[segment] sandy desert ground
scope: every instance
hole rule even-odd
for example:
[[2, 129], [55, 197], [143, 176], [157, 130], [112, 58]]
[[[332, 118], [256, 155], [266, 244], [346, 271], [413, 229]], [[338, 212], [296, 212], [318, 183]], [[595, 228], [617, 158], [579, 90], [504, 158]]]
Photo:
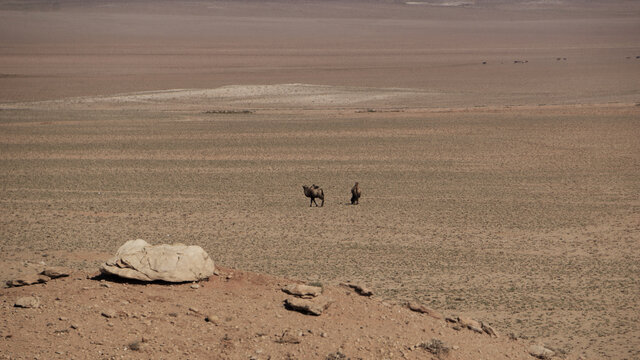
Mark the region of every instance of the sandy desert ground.
[[[77, 269], [76, 276], [42, 285], [0, 290], [0, 355], [10, 358], [180, 357], [261, 358], [323, 358], [339, 349], [352, 358], [425, 358], [429, 353], [407, 351], [407, 346], [438, 337], [458, 346], [451, 356], [460, 359], [526, 358], [526, 345], [542, 342], [567, 359], [637, 359], [640, 355], [640, 105], [640, 7], [636, 2], [528, 1], [488, 1], [456, 6], [383, 2], [185, 2], [87, 2], [1, 1], [0, 6], [0, 281], [55, 264]], [[196, 291], [187, 284], [171, 286], [95, 282], [84, 278], [126, 241], [137, 237], [153, 243], [176, 242], [201, 245], [226, 272], [245, 274], [229, 281], [217, 276]], [[315, 321], [282, 312], [279, 284], [288, 281], [321, 282], [338, 303]], [[503, 335], [498, 339], [477, 337], [407, 311], [401, 304], [416, 300], [447, 315], [463, 314], [490, 322]], [[337, 284], [353, 280], [374, 289], [378, 298], [369, 302], [346, 294]], [[321, 184], [327, 195], [324, 208], [310, 208], [300, 185]], [[14, 309], [14, 296], [34, 293], [43, 299], [42, 309]], [[273, 342], [286, 329], [311, 333], [298, 345]], [[205, 324], [189, 307], [220, 314], [221, 324]], [[364, 194], [359, 206], [349, 206], [349, 188], [359, 180]], [[152, 333], [141, 353], [122, 348]], [[102, 307], [122, 309], [114, 320], [99, 315]], [[83, 331], [58, 331], [69, 322]], [[184, 334], [205, 332], [194, 341]]]

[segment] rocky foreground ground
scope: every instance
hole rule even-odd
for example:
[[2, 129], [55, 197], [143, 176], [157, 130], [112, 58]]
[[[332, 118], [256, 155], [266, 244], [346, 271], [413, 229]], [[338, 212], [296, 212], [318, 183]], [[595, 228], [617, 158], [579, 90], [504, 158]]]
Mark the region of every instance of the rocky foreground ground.
[[54, 268], [40, 274], [32, 273], [17, 277], [0, 291], [0, 353], [3, 358], [55, 359], [176, 358], [253, 359], [531, 359], [536, 350], [541, 358], [550, 355], [549, 351], [503, 333], [480, 319], [475, 320], [460, 314], [442, 314], [419, 303], [403, 304], [386, 302], [376, 297], [375, 291], [359, 285], [346, 283], [338, 286], [326, 287], [230, 269], [220, 268], [206, 281], [179, 284], [130, 282], [93, 273]]

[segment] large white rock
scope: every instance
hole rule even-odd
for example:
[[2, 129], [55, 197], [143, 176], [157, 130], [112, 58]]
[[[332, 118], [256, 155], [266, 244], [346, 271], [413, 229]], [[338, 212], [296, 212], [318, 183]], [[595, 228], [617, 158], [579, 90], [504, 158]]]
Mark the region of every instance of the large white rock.
[[144, 281], [152, 281], [159, 280], [171, 282], [182, 282], [195, 281], [207, 278], [214, 274], [214, 262], [200, 246], [188, 246], [181, 244], [169, 245], [165, 244], [153, 246], [141, 239], [128, 241], [118, 249], [116, 256], [101, 266], [100, 272], [115, 275], [126, 278]]

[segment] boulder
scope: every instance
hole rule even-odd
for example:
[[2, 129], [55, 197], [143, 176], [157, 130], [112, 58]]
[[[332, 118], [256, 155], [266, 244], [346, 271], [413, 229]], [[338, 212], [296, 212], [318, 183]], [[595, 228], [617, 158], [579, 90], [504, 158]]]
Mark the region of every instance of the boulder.
[[290, 284], [292, 285], [287, 285], [282, 288], [282, 291], [288, 294], [296, 296], [303, 298], [313, 298], [319, 296], [322, 292], [322, 288], [320, 287], [306, 285], [298, 284]]
[[436, 319], [443, 319], [442, 315], [438, 312], [426, 306], [416, 302], [409, 302], [407, 305], [410, 310], [421, 313], [425, 314]]
[[181, 244], [169, 245], [165, 244], [153, 246], [140, 239], [128, 241], [118, 249], [116, 256], [101, 266], [100, 271], [105, 274], [116, 275], [124, 278], [145, 281], [190, 282], [207, 278], [214, 274], [214, 262], [200, 246], [188, 246]]

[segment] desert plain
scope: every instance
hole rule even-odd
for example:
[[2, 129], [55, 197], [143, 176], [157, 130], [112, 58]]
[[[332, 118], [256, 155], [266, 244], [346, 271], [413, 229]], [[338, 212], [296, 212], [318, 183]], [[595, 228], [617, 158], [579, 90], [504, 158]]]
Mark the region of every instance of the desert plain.
[[[36, 285], [0, 289], [0, 356], [7, 358], [221, 358], [228, 359], [423, 358], [483, 359], [530, 358], [526, 346], [540, 343], [555, 351], [555, 359], [640, 359], [640, 4], [632, 1], [477, 1], [473, 2], [281, 1], [68, 1], [0, 1], [0, 280], [6, 281], [51, 265], [74, 268], [73, 276]], [[220, 273], [198, 286], [95, 281], [87, 278], [126, 241], [138, 238], [154, 243], [182, 243], [202, 246], [220, 267]], [[335, 302], [318, 318], [285, 311], [280, 286], [290, 281], [321, 284]], [[464, 315], [488, 322], [501, 334], [497, 339], [451, 328], [444, 320], [421, 317], [402, 306], [409, 301], [421, 303], [447, 316]], [[320, 184], [326, 195], [324, 207], [310, 207], [301, 189], [304, 184]], [[447, 355], [431, 353], [413, 345], [439, 337], [455, 347]], [[343, 282], [362, 283], [375, 292], [375, 299], [362, 299], [339, 286]], [[16, 309], [15, 298], [34, 294], [42, 300], [39, 309]], [[349, 205], [349, 190], [357, 180], [364, 193], [358, 206]], [[300, 343], [282, 341], [284, 332], [295, 334]], [[117, 316], [103, 316], [106, 309], [115, 309]], [[217, 321], [202, 320], [213, 313]]]

